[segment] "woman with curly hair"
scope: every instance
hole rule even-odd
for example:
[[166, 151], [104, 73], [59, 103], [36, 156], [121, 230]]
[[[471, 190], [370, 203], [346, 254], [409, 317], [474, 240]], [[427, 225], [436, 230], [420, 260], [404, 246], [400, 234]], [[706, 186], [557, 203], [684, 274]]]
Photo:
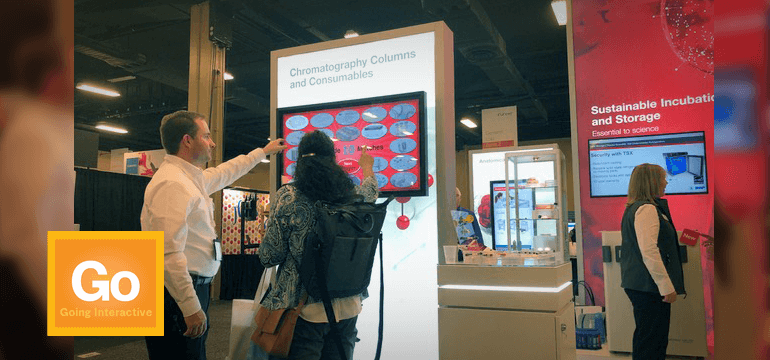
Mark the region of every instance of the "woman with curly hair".
[[[356, 187], [345, 171], [337, 164], [333, 142], [327, 135], [317, 130], [305, 135], [300, 142], [298, 150], [298, 160], [293, 182], [285, 185], [278, 190], [272, 203], [266, 234], [260, 246], [259, 258], [265, 267], [280, 265], [275, 286], [271, 288], [260, 305], [270, 310], [297, 307], [305, 290], [298, 276], [306, 238], [314, 226], [313, 205], [318, 200], [333, 203], [344, 203], [358, 194], [364, 196], [365, 201], [374, 202], [379, 195], [378, 186], [373, 170], [373, 158], [363, 148], [359, 161], [364, 178], [360, 186]], [[289, 353], [289, 359], [340, 359], [321, 300], [308, 297], [298, 319]], [[351, 360], [356, 339], [356, 319], [362, 308], [361, 303], [366, 294], [331, 300], [346, 357]]]

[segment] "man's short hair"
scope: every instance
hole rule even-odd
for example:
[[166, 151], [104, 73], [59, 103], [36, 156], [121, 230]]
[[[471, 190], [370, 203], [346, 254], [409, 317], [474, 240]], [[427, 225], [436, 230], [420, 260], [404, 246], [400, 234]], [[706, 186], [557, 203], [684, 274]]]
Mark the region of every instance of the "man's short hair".
[[167, 115], [162, 118], [160, 128], [161, 141], [164, 148], [168, 154], [175, 155], [178, 153], [181, 141], [185, 134], [193, 137], [197, 136], [197, 128], [196, 119], [205, 119], [204, 115], [194, 112], [181, 110]]

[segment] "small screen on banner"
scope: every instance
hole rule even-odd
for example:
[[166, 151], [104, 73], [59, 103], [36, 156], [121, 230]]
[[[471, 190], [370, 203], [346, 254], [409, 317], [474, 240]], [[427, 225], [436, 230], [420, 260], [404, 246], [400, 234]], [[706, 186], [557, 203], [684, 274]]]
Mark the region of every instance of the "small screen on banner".
[[666, 188], [666, 195], [685, 194], [708, 194], [708, 182], [706, 178], [705, 137], [703, 131], [671, 134], [589, 140], [589, 152], [591, 197], [603, 197], [626, 196], [631, 173], [635, 166], [644, 163], [658, 164], [666, 170], [668, 184]]

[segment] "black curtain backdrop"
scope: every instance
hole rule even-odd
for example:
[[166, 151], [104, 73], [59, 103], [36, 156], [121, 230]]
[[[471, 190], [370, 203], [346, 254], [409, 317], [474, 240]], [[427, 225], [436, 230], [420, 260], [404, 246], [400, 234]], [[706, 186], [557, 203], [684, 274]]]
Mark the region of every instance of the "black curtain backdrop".
[[[141, 231], [140, 218], [145, 189], [151, 178], [142, 176], [122, 174], [81, 168], [75, 168], [77, 174], [75, 187], [74, 214], [75, 223], [80, 224], [81, 231]], [[226, 300], [235, 299], [253, 299], [264, 269], [259, 260], [258, 254], [252, 255], [224, 255], [221, 267], [221, 278], [220, 299]]]
[[74, 216], [75, 223], [80, 224], [81, 231], [141, 231], [140, 217], [145, 189], [151, 178], [142, 176], [122, 174], [88, 169], [76, 168], [76, 174]]
[[264, 268], [261, 264], [258, 254], [250, 255], [224, 255], [221, 267], [221, 279], [220, 300], [245, 299], [254, 299], [255, 294]]

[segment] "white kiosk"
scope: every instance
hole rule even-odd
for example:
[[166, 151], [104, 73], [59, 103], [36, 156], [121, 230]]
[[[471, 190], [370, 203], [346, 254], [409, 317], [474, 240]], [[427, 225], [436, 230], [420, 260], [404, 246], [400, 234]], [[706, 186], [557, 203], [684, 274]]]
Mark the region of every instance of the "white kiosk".
[[469, 155], [474, 213], [480, 214], [484, 244], [497, 251], [465, 256], [463, 263], [438, 265], [439, 349], [441, 359], [492, 359], [561, 360], [576, 359], [574, 311], [572, 300], [571, 268], [566, 237], [566, 194], [564, 190], [564, 156], [556, 144], [541, 146], [514, 147], [472, 151]]
[[557, 266], [543, 267], [488, 265], [438, 265], [439, 335], [440, 359], [572, 360], [576, 359], [575, 341], [574, 308], [572, 303], [571, 266], [568, 262]]
[[[384, 279], [385, 283], [383, 359], [436, 359], [438, 355], [436, 272], [442, 241], [454, 235], [451, 216], [444, 211], [454, 204], [455, 155], [454, 134], [454, 43], [452, 31], [442, 21], [363, 35], [354, 38], [325, 41], [271, 52], [271, 138], [276, 138], [281, 122], [277, 120], [278, 110], [297, 107], [416, 92], [426, 92], [426, 113], [425, 144], [427, 159], [427, 174], [436, 181], [428, 188], [428, 196], [414, 196], [406, 203], [390, 202], [383, 230]], [[354, 359], [374, 358], [378, 338], [380, 278], [375, 270], [369, 286], [369, 298], [365, 300], [357, 322], [359, 342], [355, 346]], [[278, 161], [270, 161], [271, 177], [275, 178], [282, 170], [277, 167]], [[410, 219], [409, 227], [399, 228], [397, 220], [402, 214]], [[273, 182], [270, 189], [273, 195], [279, 184]], [[377, 255], [373, 269], [379, 269], [379, 259]], [[362, 127], [365, 120], [360, 120], [355, 126]], [[420, 330], [415, 330], [415, 324], [421, 324]], [[297, 132], [308, 129], [296, 127]], [[377, 157], [375, 148], [370, 154]]]

